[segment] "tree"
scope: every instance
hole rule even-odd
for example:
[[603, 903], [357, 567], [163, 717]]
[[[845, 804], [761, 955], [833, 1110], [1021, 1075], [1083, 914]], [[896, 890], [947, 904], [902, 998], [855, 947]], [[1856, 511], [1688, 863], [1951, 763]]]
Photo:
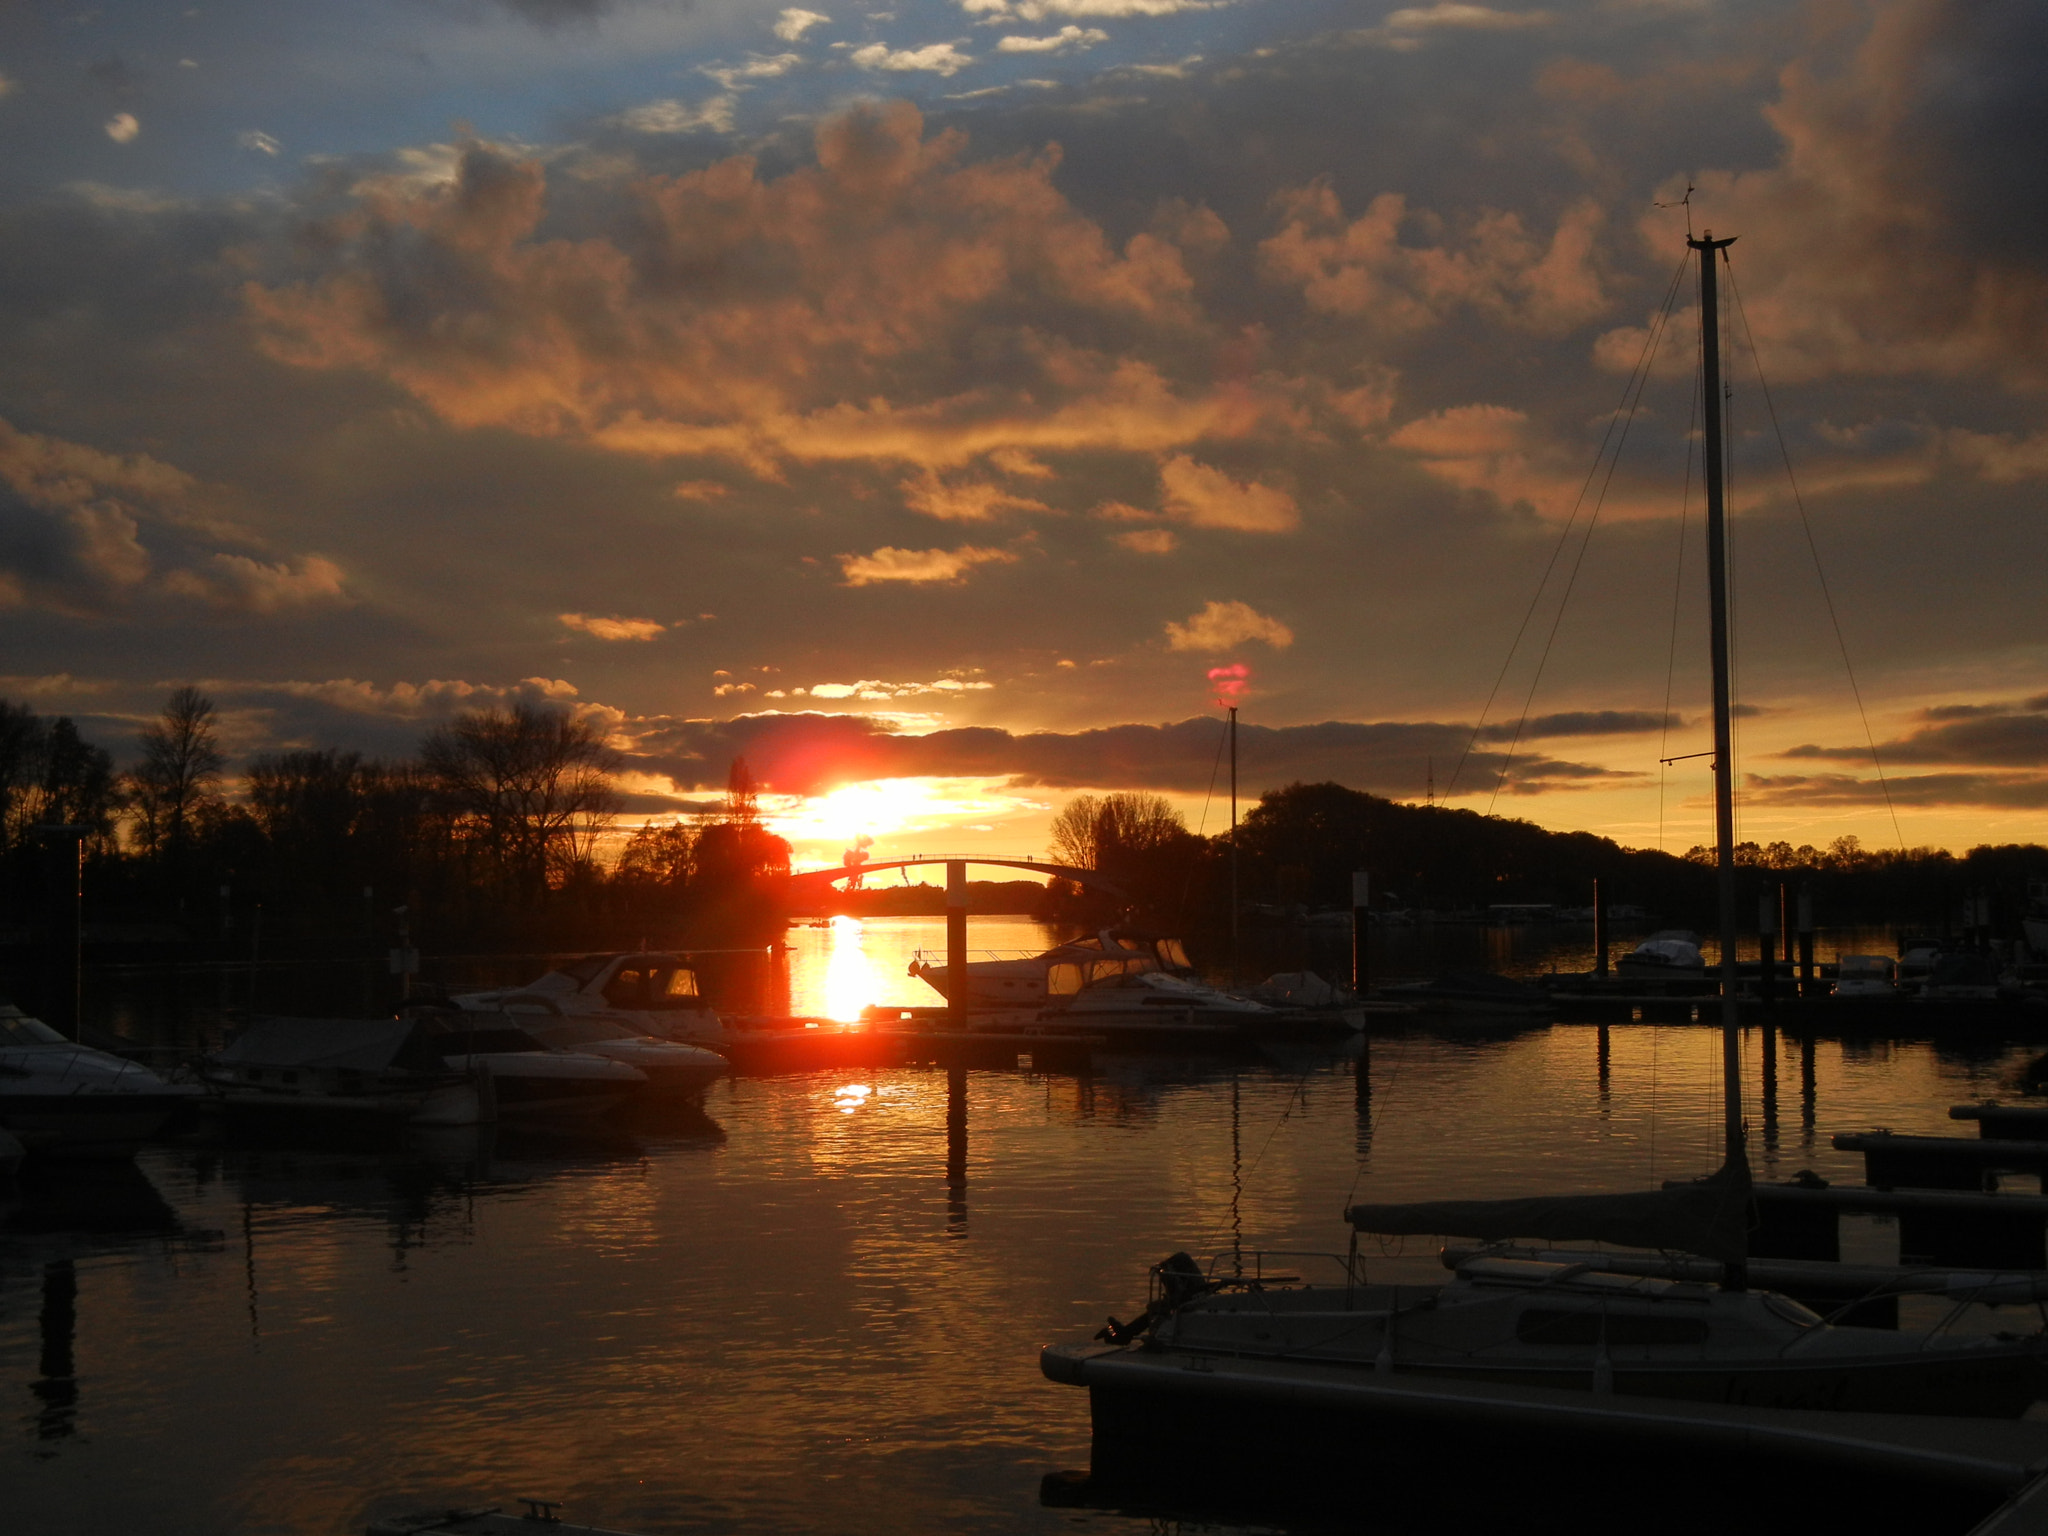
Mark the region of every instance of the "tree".
[[1105, 871], [1134, 854], [1144, 854], [1168, 847], [1189, 836], [1182, 816], [1161, 796], [1136, 792], [1116, 792], [1103, 796], [1081, 795], [1066, 805], [1052, 823], [1051, 844], [1057, 861], [1079, 868]]
[[613, 783], [621, 758], [606, 744], [602, 731], [589, 720], [522, 702], [510, 708], [468, 712], [427, 734], [420, 757], [472, 854], [526, 896], [538, 898], [589, 859], [596, 836], [607, 825], [617, 803]]
[[89, 840], [104, 851], [114, 835], [114, 818], [121, 801], [109, 754], [83, 740], [70, 717], [44, 720], [25, 707], [0, 702], [0, 848], [24, 846], [36, 825], [60, 824], [87, 827]]
[[132, 804], [136, 812], [136, 834], [145, 849], [156, 854], [180, 849], [189, 841], [198, 809], [213, 797], [225, 759], [217, 747], [213, 702], [189, 685], [171, 693], [157, 722], [141, 731], [142, 760], [126, 775]]

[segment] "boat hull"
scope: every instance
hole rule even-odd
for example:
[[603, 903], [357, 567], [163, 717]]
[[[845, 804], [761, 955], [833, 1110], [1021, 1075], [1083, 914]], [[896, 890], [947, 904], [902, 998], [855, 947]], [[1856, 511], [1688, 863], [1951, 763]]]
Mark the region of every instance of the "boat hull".
[[0, 1127], [12, 1135], [29, 1154], [46, 1157], [119, 1157], [131, 1155], [137, 1147], [161, 1130], [174, 1114], [191, 1106], [195, 1096], [184, 1092], [101, 1093], [76, 1091], [44, 1093], [11, 1093], [0, 1097]]

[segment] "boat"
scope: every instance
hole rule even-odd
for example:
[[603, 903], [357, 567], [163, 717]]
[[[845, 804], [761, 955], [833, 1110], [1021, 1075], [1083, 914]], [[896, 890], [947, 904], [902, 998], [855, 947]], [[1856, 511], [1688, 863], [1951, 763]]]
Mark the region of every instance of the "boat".
[[[1219, 1455], [1251, 1455], [1255, 1418], [1283, 1437], [1317, 1421], [1376, 1416], [1507, 1435], [1576, 1433], [1640, 1439], [1659, 1423], [1682, 1439], [1744, 1443], [1744, 1425], [1670, 1415], [1675, 1404], [1768, 1412], [2016, 1418], [2048, 1390], [2048, 1334], [1960, 1337], [1939, 1331], [1891, 1333], [1833, 1325], [1792, 1299], [1748, 1285], [1748, 1232], [1754, 1206], [1742, 1110], [1727, 578], [1715, 259], [1729, 241], [1689, 239], [1700, 260], [1717, 856], [1722, 1105], [1722, 1164], [1705, 1178], [1657, 1190], [1351, 1206], [1352, 1246], [1332, 1284], [1245, 1269], [1241, 1255], [1206, 1267], [1180, 1252], [1153, 1266], [1147, 1305], [1129, 1324], [1112, 1317], [1092, 1343], [1047, 1346], [1040, 1367], [1049, 1380], [1089, 1388], [1098, 1452], [1121, 1444], [1155, 1456], [1162, 1422]], [[1416, 1285], [1372, 1284], [1359, 1265], [1359, 1234], [1466, 1236], [1490, 1245], [1459, 1263], [1449, 1281]], [[1517, 1257], [1498, 1247], [1523, 1238], [1693, 1255], [1711, 1264], [1708, 1280]]]
[[448, 1001], [461, 1010], [497, 1013], [508, 1007], [546, 1004], [571, 1017], [604, 1016], [626, 1024], [644, 1036], [667, 1040], [695, 1041], [716, 1037], [722, 1030], [719, 1016], [701, 992], [696, 971], [682, 955], [663, 952], [638, 951], [598, 953], [566, 958], [533, 981], [520, 986], [454, 994]]
[[1690, 930], [1661, 930], [1641, 941], [1616, 961], [1618, 974], [1644, 979], [1704, 981], [1707, 973], [1700, 945], [1700, 935]]
[[1882, 955], [1844, 954], [1838, 959], [1832, 995], [1844, 999], [1895, 1000], [1899, 995], [1896, 964], [1892, 957]]
[[491, 1016], [455, 1011], [421, 1019], [429, 1029], [433, 1046], [450, 1069], [475, 1076], [487, 1098], [487, 1115], [500, 1122], [592, 1119], [637, 1096], [650, 1085], [648, 1077], [634, 1066], [600, 1055], [550, 1048], [537, 1039], [510, 1015]]
[[[970, 1009], [1052, 1006], [1094, 984], [1126, 976], [1161, 974], [1194, 980], [1196, 973], [1178, 938], [1143, 934], [1132, 930], [1104, 929], [1092, 935], [1037, 952], [969, 961], [965, 968], [968, 985], [967, 1004]], [[908, 971], [951, 1001], [952, 981], [948, 966], [930, 961], [921, 953], [913, 958]]]
[[615, 1018], [591, 1014], [569, 1015], [551, 998], [544, 995], [510, 1001], [502, 1012], [521, 1029], [547, 1049], [601, 1057], [630, 1066], [644, 1075], [653, 1090], [673, 1094], [699, 1091], [728, 1071], [729, 1061], [714, 1050], [641, 1032]]
[[0, 1004], [0, 1128], [28, 1154], [40, 1157], [125, 1157], [165, 1127], [177, 1113], [194, 1108], [202, 1093], [196, 1086], [169, 1082], [144, 1065], [76, 1042], [10, 1004]]
[[411, 1018], [337, 1019], [261, 1015], [249, 1019], [229, 1043], [200, 1062], [199, 1075], [221, 1112], [239, 1121], [273, 1120], [293, 1124], [475, 1124], [485, 1117], [473, 1074], [449, 1067], [425, 1024]]

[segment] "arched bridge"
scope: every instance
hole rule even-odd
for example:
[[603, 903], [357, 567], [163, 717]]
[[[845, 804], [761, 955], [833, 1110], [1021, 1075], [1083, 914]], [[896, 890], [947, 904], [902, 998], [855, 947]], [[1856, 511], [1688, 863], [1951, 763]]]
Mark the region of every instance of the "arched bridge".
[[1120, 887], [1091, 870], [1036, 859], [977, 855], [920, 855], [897, 859], [865, 861], [838, 867], [792, 872], [790, 879], [792, 891], [822, 890], [842, 880], [886, 870], [928, 866], [976, 865], [1018, 869], [1060, 878], [1129, 903], [1129, 895]]

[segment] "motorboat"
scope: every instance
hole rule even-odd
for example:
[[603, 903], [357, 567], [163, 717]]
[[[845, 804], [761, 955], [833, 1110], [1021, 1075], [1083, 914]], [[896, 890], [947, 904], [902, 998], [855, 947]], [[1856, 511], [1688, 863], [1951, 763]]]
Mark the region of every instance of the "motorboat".
[[458, 1011], [423, 1017], [435, 1049], [450, 1069], [477, 1077], [490, 1117], [500, 1122], [587, 1118], [602, 1115], [645, 1090], [650, 1080], [639, 1068], [603, 1055], [549, 1048], [510, 1014], [487, 1015]]
[[29, 1154], [41, 1156], [125, 1156], [164, 1127], [179, 1111], [194, 1107], [202, 1093], [195, 1085], [171, 1083], [144, 1065], [73, 1041], [12, 1005], [0, 1004], [0, 1127]]
[[[1055, 1005], [1094, 984], [1120, 977], [1159, 973], [1192, 979], [1196, 974], [1180, 939], [1106, 928], [1088, 937], [1057, 945], [1040, 953], [973, 960], [966, 964], [969, 1009], [1013, 1008]], [[949, 968], [919, 955], [912, 960], [908, 970], [951, 1001], [952, 983]]]
[[640, 1036], [672, 1041], [708, 1041], [724, 1033], [720, 1018], [700, 991], [697, 974], [687, 960], [671, 952], [603, 952], [566, 959], [524, 986], [454, 994], [448, 1001], [462, 1010], [495, 1013], [510, 1007], [550, 1005], [563, 1015], [576, 1018], [599, 1016], [623, 1025]]
[[1994, 1003], [2000, 1000], [2002, 967], [1993, 956], [1977, 950], [1947, 950], [1935, 954], [1917, 993], [1918, 1000], [1927, 1003]]
[[488, 1118], [473, 1073], [449, 1067], [431, 1030], [414, 1018], [348, 1019], [259, 1016], [250, 1019], [227, 1045], [200, 1062], [199, 1074], [219, 1109], [238, 1119], [278, 1119], [306, 1123], [474, 1124]]
[[1616, 961], [1616, 969], [1620, 974], [1648, 978], [1705, 980], [1706, 972], [1699, 934], [1690, 930], [1661, 930], [1644, 939]]
[[1896, 963], [1890, 956], [1857, 954], [1839, 956], [1833, 996], [1845, 999], [1896, 999], [1899, 995]]
[[710, 1049], [642, 1033], [615, 1017], [588, 1014], [574, 1015], [563, 1012], [553, 999], [541, 994], [510, 1000], [502, 1011], [522, 1030], [546, 1048], [594, 1056], [625, 1064], [641, 1072], [654, 1090], [671, 1093], [699, 1091], [728, 1070], [727, 1058]]

